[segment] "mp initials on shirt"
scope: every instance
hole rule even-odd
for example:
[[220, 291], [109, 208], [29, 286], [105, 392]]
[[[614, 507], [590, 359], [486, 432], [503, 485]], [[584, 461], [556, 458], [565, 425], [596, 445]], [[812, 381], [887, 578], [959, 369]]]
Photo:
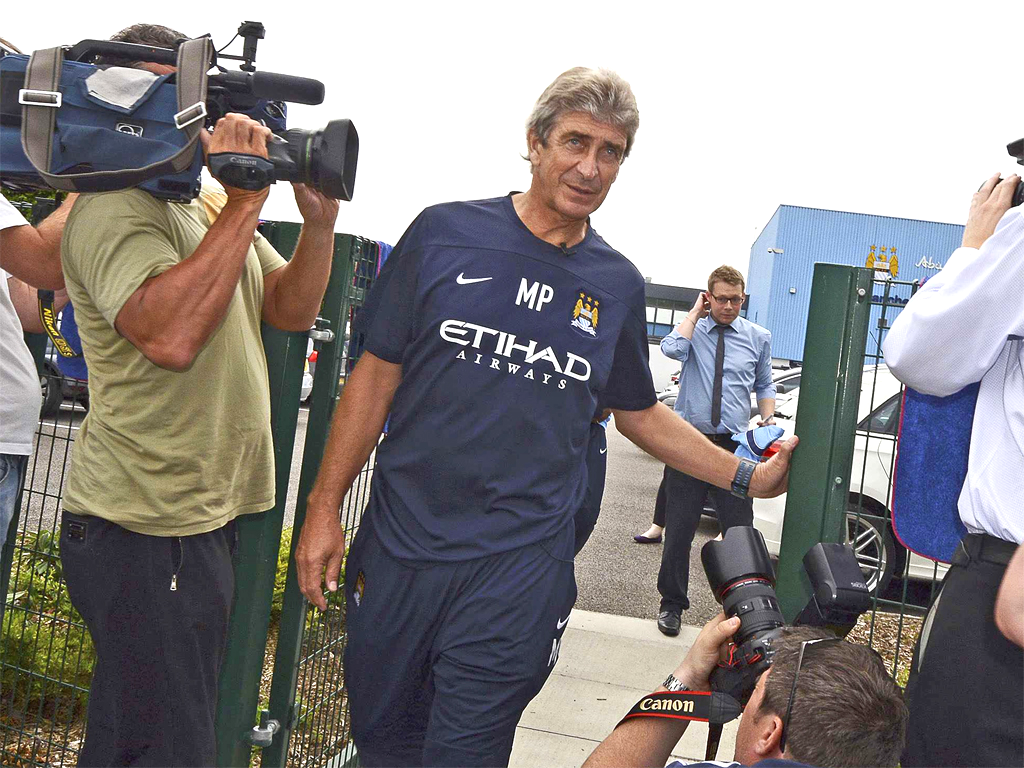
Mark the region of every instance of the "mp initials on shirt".
[[550, 302], [553, 298], [554, 294], [554, 290], [551, 286], [537, 282], [529, 283], [526, 278], [522, 278], [515, 303], [520, 306], [524, 300], [528, 307], [537, 311], [541, 311], [543, 305]]

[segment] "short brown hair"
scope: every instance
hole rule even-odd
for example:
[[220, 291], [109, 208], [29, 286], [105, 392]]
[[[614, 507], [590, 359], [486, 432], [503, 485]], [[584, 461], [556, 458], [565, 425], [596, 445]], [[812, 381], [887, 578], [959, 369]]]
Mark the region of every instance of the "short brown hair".
[[[789, 722], [784, 722], [787, 751], [794, 760], [821, 768], [854, 768], [858, 766], [897, 766], [904, 744], [908, 715], [900, 688], [888, 673], [880, 656], [869, 647], [843, 641], [807, 645], [800, 670]], [[777, 642], [772, 668], [767, 678], [760, 710], [777, 716], [784, 720], [802, 641], [833, 636], [823, 630], [810, 627], [787, 628]]]
[[743, 275], [736, 269], [727, 265], [722, 265], [714, 270], [710, 275], [708, 279], [708, 291], [711, 292], [715, 283], [720, 281], [734, 286], [739, 285], [741, 292], [745, 291], [745, 283]]
[[[110, 40], [116, 42], [122, 42], [146, 45], [157, 47], [176, 49], [180, 41], [189, 37], [178, 31], [162, 25], [139, 23], [130, 26], [113, 35]], [[110, 66], [136, 67], [141, 61], [121, 56], [103, 55], [96, 57], [96, 64]]]

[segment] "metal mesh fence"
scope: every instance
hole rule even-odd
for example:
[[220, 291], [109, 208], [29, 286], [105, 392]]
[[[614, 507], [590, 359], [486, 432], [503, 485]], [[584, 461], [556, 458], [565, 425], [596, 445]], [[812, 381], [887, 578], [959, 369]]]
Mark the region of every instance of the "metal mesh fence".
[[[277, 744], [263, 755], [264, 763], [299, 767], [347, 764], [352, 761], [354, 748], [350, 741], [349, 709], [342, 664], [346, 642], [342, 585], [337, 592], [328, 596], [328, 609], [325, 613], [308, 607], [295, 590], [285, 592], [286, 607], [282, 617], [281, 638], [275, 666], [275, 689], [271, 695], [271, 712], [284, 712], [286, 752]], [[380, 250], [377, 242], [353, 237], [347, 244], [348, 256], [341, 300], [339, 331], [345, 342], [329, 362], [332, 367], [331, 382], [338, 385], [327, 394], [333, 406], [345, 378], [354, 367], [363, 349], [363, 339], [356, 329], [358, 315], [379, 268]], [[368, 500], [375, 458], [372, 454], [354, 482], [341, 507], [340, 516], [348, 545], [352, 543]], [[281, 701], [275, 701], [278, 674], [286, 678], [295, 675], [295, 702], [285, 709]], [[322, 449], [324, 434], [311, 466], [303, 465], [303, 478], [308, 480], [300, 485], [300, 498], [296, 521], [298, 527], [300, 509], [304, 514], [304, 497], [315, 474]], [[281, 651], [295, 628], [299, 630], [297, 663], [294, 670], [279, 668], [289, 663], [289, 653]], [[288, 627], [287, 603], [300, 604], [304, 613], [299, 627]], [[330, 287], [324, 304], [336, 300]], [[287, 686], [282, 684], [279, 698], [288, 696]], [[311, 414], [318, 408], [314, 402]]]
[[895, 534], [892, 521], [893, 487], [904, 387], [888, 370], [881, 350], [885, 335], [898, 313], [917, 289], [918, 284], [876, 277], [873, 283], [872, 302], [857, 432], [854, 437], [854, 454], [847, 519], [847, 540], [852, 544], [873, 589], [873, 605], [863, 617], [852, 635], [881, 653], [896, 681], [905, 686], [922, 616], [934, 597], [946, 570], [945, 566], [911, 552], [904, 547]]

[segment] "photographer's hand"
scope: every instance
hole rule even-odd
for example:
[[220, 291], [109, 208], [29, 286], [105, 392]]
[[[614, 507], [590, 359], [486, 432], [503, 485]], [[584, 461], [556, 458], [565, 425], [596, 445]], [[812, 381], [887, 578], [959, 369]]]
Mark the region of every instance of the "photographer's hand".
[[729, 619], [721, 611], [704, 626], [684, 659], [672, 674], [691, 690], [704, 691], [710, 690], [709, 677], [719, 662], [728, 659], [728, 647], [733, 636], [740, 626], [740, 620], [737, 616]]
[[1021, 179], [1017, 174], [1013, 175], [999, 182], [999, 174], [995, 174], [973, 195], [969, 215], [964, 229], [962, 245], [966, 247], [979, 248], [993, 233], [999, 221], [1010, 207], [1014, 191]]

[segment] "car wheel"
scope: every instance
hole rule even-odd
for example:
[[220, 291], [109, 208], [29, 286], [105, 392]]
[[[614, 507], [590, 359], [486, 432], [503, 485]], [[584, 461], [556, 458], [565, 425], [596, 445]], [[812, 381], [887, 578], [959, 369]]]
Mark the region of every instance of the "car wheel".
[[40, 418], [53, 418], [58, 414], [63, 397], [63, 377], [59, 370], [50, 361], [44, 361], [42, 370], [39, 375], [42, 398], [42, 404]]
[[869, 592], [883, 591], [892, 579], [896, 560], [895, 545], [892, 537], [883, 521], [876, 521], [864, 515], [858, 516], [856, 508], [847, 510], [846, 515], [847, 522], [845, 544], [851, 545], [865, 578]]

